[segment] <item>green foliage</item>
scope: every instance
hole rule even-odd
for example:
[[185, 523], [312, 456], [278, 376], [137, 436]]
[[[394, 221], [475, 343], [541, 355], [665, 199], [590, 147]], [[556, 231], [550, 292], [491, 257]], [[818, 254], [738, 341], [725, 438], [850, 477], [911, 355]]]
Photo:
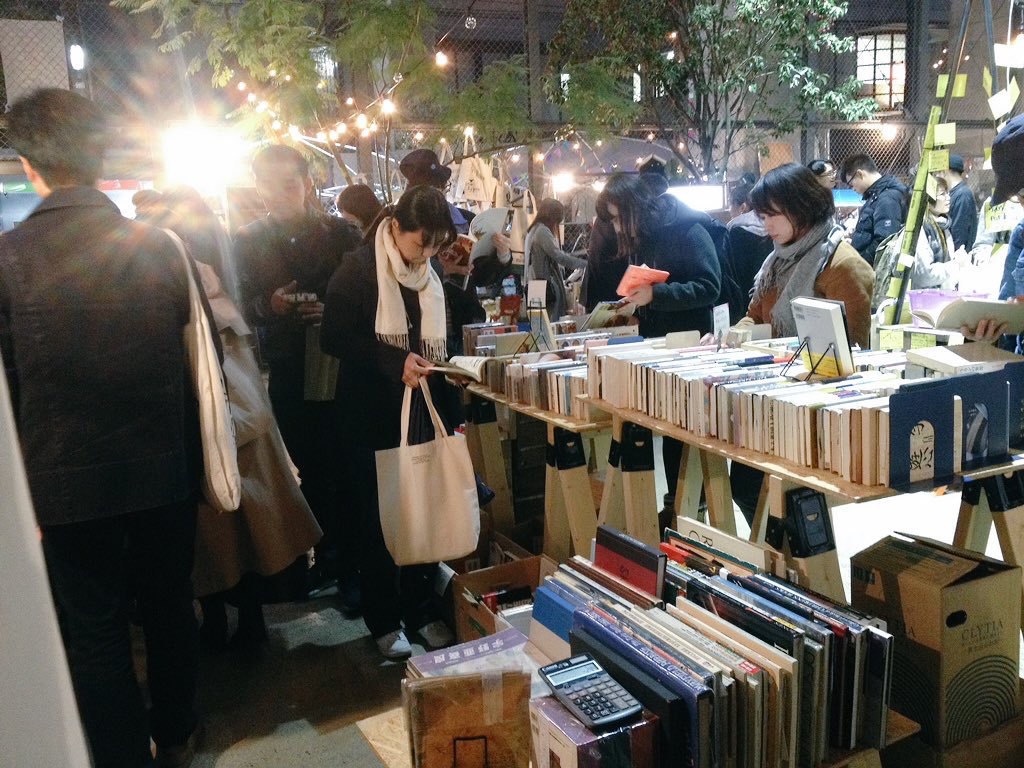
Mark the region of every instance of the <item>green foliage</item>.
[[[568, 0], [563, 24], [552, 46], [553, 82], [562, 71], [572, 75], [565, 93], [549, 84], [549, 92], [559, 96], [563, 111], [584, 127], [593, 124], [616, 127], [632, 120], [651, 125], [670, 143], [684, 167], [694, 176], [724, 177], [730, 156], [748, 146], [762, 146], [769, 136], [781, 136], [797, 128], [808, 114], [859, 120], [873, 113], [873, 101], [858, 98], [855, 79], [832, 87], [829, 76], [806, 64], [810, 54], [834, 54], [852, 50], [853, 41], [834, 34], [834, 24], [846, 14], [846, 3], [829, 0], [787, 0], [786, 4], [767, 0]], [[639, 73], [643, 84], [641, 100], [631, 110], [633, 73]], [[603, 75], [585, 71], [587, 67], [603, 70]]]

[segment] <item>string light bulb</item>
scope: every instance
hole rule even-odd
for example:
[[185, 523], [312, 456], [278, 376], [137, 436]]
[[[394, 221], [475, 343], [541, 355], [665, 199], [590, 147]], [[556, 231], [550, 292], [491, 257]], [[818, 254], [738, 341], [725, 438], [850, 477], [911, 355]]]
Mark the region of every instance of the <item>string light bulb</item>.
[[377, 131], [379, 126], [378, 127], [378, 123], [377, 124], [376, 120], [370, 122], [368, 126], [368, 130], [372, 133]]
[[289, 125], [288, 131], [290, 136], [294, 139], [297, 140], [301, 135], [300, 129], [296, 125], [292, 124], [293, 125]]
[[367, 138], [371, 135], [369, 129], [363, 129], [359, 135], [363, 138]]
[[361, 130], [366, 129], [369, 121], [366, 115], [361, 113], [356, 116], [355, 120], [355, 124], [357, 128]]
[[276, 131], [280, 131], [282, 128], [282, 124], [280, 120], [275, 119], [271, 125], [272, 130]]
[[437, 51], [435, 54], [435, 64], [439, 67], [445, 67], [449, 64], [449, 59], [447, 55], [442, 51]]
[[353, 106], [354, 104], [354, 98], [350, 96], [346, 98], [345, 103], [348, 106]]
[[595, 146], [599, 148], [603, 146], [603, 142], [602, 140], [598, 140], [595, 142]]
[[250, 103], [256, 102], [257, 98], [256, 94], [253, 92], [249, 92], [247, 96], [247, 101]]
[[534, 156], [535, 161], [539, 162], [543, 162], [545, 159], [545, 154], [542, 152], [537, 152]]
[[256, 111], [261, 113], [266, 111], [269, 107], [268, 102], [264, 101], [260, 101], [256, 106]]
[[335, 141], [338, 137], [338, 134], [336, 130], [332, 129], [328, 132], [328, 136], [331, 141]]
[[656, 138], [654, 132], [649, 132], [651, 133], [648, 133], [646, 138], [648, 142], [653, 142]]
[[381, 106], [381, 110], [382, 114], [387, 115], [393, 115], [396, 111], [396, 106], [392, 100], [387, 98], [382, 101]]
[[339, 135], [344, 135], [347, 131], [347, 125], [343, 122], [339, 122], [335, 127], [335, 132]]
[[277, 69], [270, 69], [268, 72], [268, 76], [271, 77], [276, 77], [277, 73]]
[[237, 85], [237, 89], [242, 92], [243, 92], [247, 89], [247, 85], [245, 81], [240, 81]]
[[447, 144], [447, 139], [444, 137], [440, 137], [439, 142], [441, 145]]
[[316, 133], [316, 139], [322, 142], [326, 141], [327, 137], [327, 133], [321, 130]]
[[285, 82], [291, 82], [292, 78], [293, 77], [289, 74], [286, 74], [284, 77]]
[[421, 131], [416, 131], [413, 136], [414, 141], [419, 142], [423, 140], [424, 136], [423, 132]]

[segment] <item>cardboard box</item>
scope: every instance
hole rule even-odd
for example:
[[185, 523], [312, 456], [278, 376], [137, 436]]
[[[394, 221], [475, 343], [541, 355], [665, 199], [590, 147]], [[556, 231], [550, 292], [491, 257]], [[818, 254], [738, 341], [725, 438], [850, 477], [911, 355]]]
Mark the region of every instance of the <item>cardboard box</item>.
[[532, 593], [545, 577], [557, 569], [557, 563], [543, 556], [532, 556], [526, 558], [468, 573], [456, 575], [452, 580], [454, 610], [456, 633], [460, 643], [492, 634], [505, 625], [479, 597], [491, 592], [519, 587], [529, 587]]
[[886, 620], [896, 642], [890, 706], [921, 725], [923, 739], [936, 746], [946, 747], [977, 736], [1016, 716], [1021, 709], [1018, 664], [1021, 605], [1021, 568], [929, 539], [899, 535], [885, 538], [851, 558], [853, 607]]
[[657, 765], [658, 733], [658, 718], [645, 709], [639, 719], [628, 725], [603, 733], [596, 733], [589, 730], [552, 696], [544, 696], [530, 701], [530, 721], [533, 761], [532, 768], [653, 768]]

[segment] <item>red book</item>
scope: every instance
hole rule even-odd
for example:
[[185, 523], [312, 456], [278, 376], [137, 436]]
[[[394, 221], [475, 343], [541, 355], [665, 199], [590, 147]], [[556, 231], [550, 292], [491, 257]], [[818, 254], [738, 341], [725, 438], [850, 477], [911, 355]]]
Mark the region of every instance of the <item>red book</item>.
[[666, 561], [666, 555], [657, 548], [646, 544], [622, 532], [608, 526], [600, 525], [597, 530], [595, 545], [594, 564], [603, 569], [617, 576], [638, 589], [659, 599], [662, 599]]

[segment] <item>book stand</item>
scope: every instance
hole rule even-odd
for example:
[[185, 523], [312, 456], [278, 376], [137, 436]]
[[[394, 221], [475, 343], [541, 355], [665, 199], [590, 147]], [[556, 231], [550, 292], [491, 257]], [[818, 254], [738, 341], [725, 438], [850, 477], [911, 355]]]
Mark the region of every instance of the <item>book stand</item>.
[[[954, 545], [979, 552], [985, 552], [990, 531], [994, 525], [1004, 561], [1013, 565], [1024, 565], [1024, 471], [1019, 460], [1000, 467], [991, 467], [973, 474], [965, 474], [961, 494], [961, 504], [953, 541]], [[1022, 627], [1024, 627], [1024, 608], [1022, 608]]]
[[[803, 380], [808, 380], [815, 375], [818, 367], [830, 353], [835, 363], [837, 372], [840, 366], [835, 343], [830, 341], [824, 352], [813, 362], [811, 367], [806, 376]], [[788, 378], [799, 379], [799, 377], [793, 376], [789, 376], [788, 372], [794, 363], [800, 356], [802, 352], [807, 352], [809, 359], [813, 360], [813, 356], [810, 350], [810, 337], [804, 337], [797, 349], [794, 352], [791, 358], [782, 370], [780, 375]]]

